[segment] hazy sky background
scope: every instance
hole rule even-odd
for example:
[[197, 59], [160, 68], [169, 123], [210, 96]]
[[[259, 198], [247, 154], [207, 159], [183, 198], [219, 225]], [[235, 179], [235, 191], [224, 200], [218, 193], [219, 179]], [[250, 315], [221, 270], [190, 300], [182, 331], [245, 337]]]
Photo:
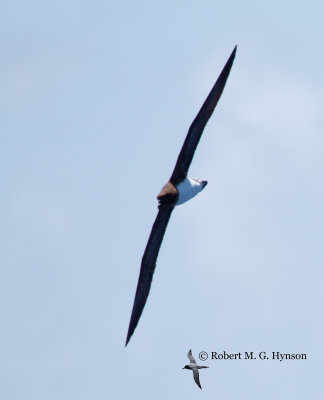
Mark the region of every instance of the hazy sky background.
[[[0, 398], [7, 400], [164, 399], [168, 398], [205, 399], [320, 399], [323, 395], [323, 207], [324, 140], [323, 135], [324, 6], [322, 1], [297, 2], [217, 1], [26, 1], [2, 0], [0, 6], [0, 215], [1, 314], [0, 353]], [[207, 188], [193, 200], [176, 209], [166, 232], [147, 306], [126, 350], [124, 346], [142, 255], [158, 208], [155, 197], [170, 175], [188, 129], [236, 43], [239, 47], [232, 71], [220, 102], [205, 131], [191, 167], [190, 176], [209, 180]], [[307, 361], [205, 361], [210, 368], [201, 372], [202, 393], [194, 383], [191, 372], [181, 369], [188, 361], [186, 354], [191, 347], [197, 360], [199, 351], [307, 353]]]

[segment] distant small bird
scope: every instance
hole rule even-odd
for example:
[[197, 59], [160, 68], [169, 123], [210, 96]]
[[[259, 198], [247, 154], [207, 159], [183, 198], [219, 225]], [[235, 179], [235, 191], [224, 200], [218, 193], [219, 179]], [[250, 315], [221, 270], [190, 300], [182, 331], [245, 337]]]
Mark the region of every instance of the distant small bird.
[[199, 373], [198, 369], [209, 368], [208, 366], [201, 366], [197, 365], [197, 364], [193, 356], [192, 357], [192, 353], [191, 349], [190, 349], [187, 355], [190, 361], [190, 364], [188, 365], [184, 365], [186, 366], [182, 368], [185, 369], [189, 369], [193, 371], [193, 376], [196, 383], [201, 390], [202, 388], [199, 379]]
[[137, 325], [148, 297], [159, 251], [170, 217], [174, 207], [189, 200], [198, 194], [207, 184], [207, 180], [201, 180], [193, 179], [187, 176], [188, 170], [204, 129], [216, 106], [221, 96], [231, 69], [236, 53], [236, 47], [235, 47], [215, 84], [190, 127], [179, 155], [174, 169], [169, 181], [163, 187], [157, 197], [159, 204], [159, 210], [151, 231], [145, 251], [142, 260], [140, 272], [128, 332], [125, 347], [127, 345]]

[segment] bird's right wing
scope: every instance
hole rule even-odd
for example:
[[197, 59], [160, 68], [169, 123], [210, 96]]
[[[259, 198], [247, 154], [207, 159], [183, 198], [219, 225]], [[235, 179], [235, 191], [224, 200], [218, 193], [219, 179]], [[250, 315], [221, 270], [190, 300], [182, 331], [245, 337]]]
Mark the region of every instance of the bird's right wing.
[[196, 369], [193, 369], [193, 373], [194, 379], [199, 388], [202, 389], [199, 378], [199, 373], [198, 369], [194, 368]]
[[151, 232], [142, 260], [139, 278], [133, 306], [126, 342], [127, 345], [137, 325], [148, 297], [159, 251], [170, 217], [174, 207], [168, 204], [160, 205], [158, 214], [152, 228]]
[[227, 62], [218, 78], [197, 115], [190, 127], [176, 163], [175, 167], [170, 180], [174, 184], [176, 184], [184, 179], [187, 175], [188, 170], [201, 137], [204, 129], [216, 106], [221, 96], [231, 69], [236, 53], [236, 45]]
[[191, 349], [190, 349], [187, 355], [189, 359], [191, 364], [196, 364], [196, 362], [193, 356], [192, 357], [192, 353]]

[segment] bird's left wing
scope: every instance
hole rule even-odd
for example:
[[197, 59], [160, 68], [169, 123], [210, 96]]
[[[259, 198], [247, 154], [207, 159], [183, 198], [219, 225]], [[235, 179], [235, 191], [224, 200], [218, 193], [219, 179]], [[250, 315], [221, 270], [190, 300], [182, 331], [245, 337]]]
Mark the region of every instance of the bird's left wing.
[[170, 217], [174, 207], [168, 204], [160, 205], [158, 214], [152, 228], [151, 232], [142, 260], [139, 278], [132, 311], [126, 342], [127, 345], [137, 325], [148, 297], [159, 251]]
[[191, 349], [190, 349], [187, 355], [189, 359], [191, 364], [196, 364], [195, 358], [192, 356], [192, 352]]

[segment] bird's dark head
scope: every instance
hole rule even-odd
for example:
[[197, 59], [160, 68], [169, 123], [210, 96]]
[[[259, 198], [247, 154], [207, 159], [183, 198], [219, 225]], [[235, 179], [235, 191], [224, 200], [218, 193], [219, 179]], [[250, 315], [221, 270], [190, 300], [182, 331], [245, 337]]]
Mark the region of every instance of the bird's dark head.
[[[191, 181], [195, 182], [199, 185], [196, 187], [199, 187], [199, 192], [203, 190], [208, 183], [208, 181], [206, 180], [194, 179], [188, 178], [192, 180]], [[193, 186], [197, 186], [196, 185], [191, 182], [192, 187]]]
[[208, 181], [206, 180], [201, 180], [200, 182], [202, 186], [202, 188], [203, 190], [208, 183]]
[[185, 365], [182, 369], [190, 369], [189, 365]]

